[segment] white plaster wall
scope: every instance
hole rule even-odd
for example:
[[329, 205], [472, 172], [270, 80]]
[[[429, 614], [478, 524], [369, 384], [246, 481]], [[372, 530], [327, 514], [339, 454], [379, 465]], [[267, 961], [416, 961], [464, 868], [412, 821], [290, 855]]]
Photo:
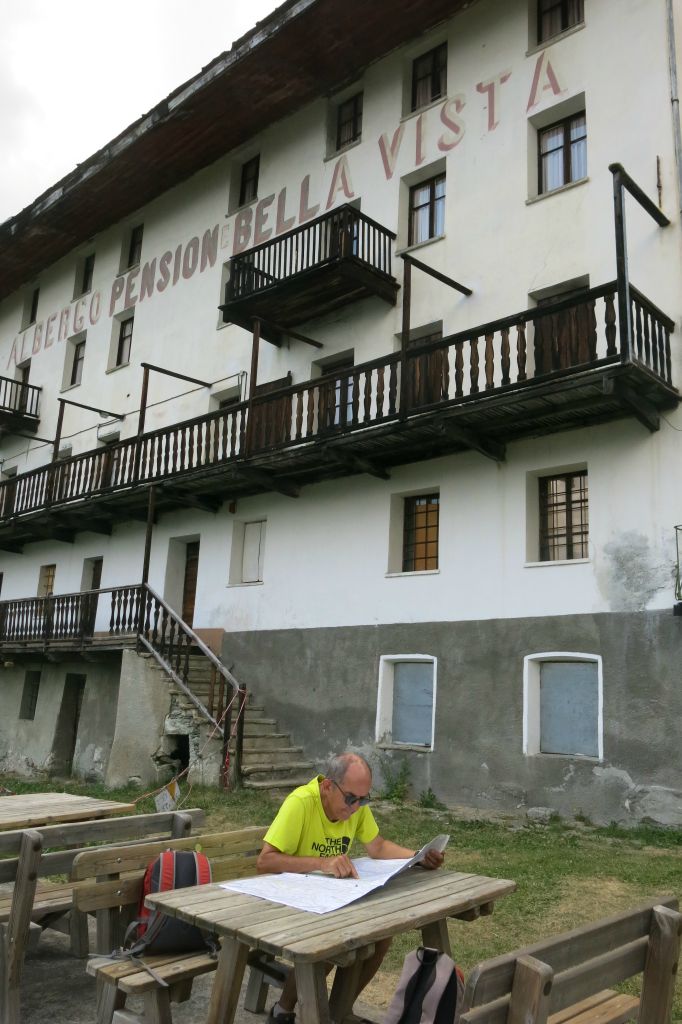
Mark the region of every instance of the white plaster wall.
[[[468, 299], [417, 273], [413, 285], [413, 326], [442, 317], [446, 334], [529, 306], [529, 292], [587, 273], [593, 286], [616, 277], [610, 163], [618, 159], [651, 196], [656, 197], [656, 157], [660, 155], [664, 208], [674, 224], [663, 231], [627, 199], [631, 280], [678, 323], [682, 312], [680, 230], [673, 155], [663, 0], [623, 0], [616, 21], [609, 0], [590, 0], [585, 27], [548, 45], [544, 51], [562, 90], [557, 97], [548, 89], [528, 112], [534, 72], [543, 50], [528, 50], [527, 3], [481, 0], [438, 30], [369, 67], [359, 84], [365, 91], [363, 140], [344, 155], [352, 191], [366, 214], [401, 234], [401, 178], [444, 158], [447, 170], [446, 237], [419, 249], [417, 256], [475, 289]], [[678, 460], [682, 414], [667, 412], [659, 433], [651, 435], [634, 420], [510, 444], [506, 463], [498, 466], [473, 453], [397, 469], [389, 482], [361, 476], [305, 489], [297, 501], [273, 494], [238, 502], [237, 519], [268, 519], [264, 585], [227, 587], [233, 517], [224, 508], [214, 516], [194, 511], [162, 517], [155, 531], [149, 582], [163, 593], [169, 540], [199, 534], [201, 545], [195, 625], [238, 629], [542, 615], [670, 605], [673, 525], [682, 519]], [[325, 209], [337, 159], [325, 160], [326, 103], [320, 99], [96, 238], [94, 290], [102, 293], [102, 313], [88, 328], [83, 382], [64, 396], [126, 414], [122, 437], [136, 433], [142, 359], [216, 383], [249, 368], [251, 338], [237, 326], [217, 326], [222, 266], [233, 251], [235, 213], [227, 211], [231, 171], [253, 152], [261, 151], [260, 197], [287, 189], [286, 214], [298, 212], [301, 179], [309, 174], [309, 202]], [[526, 567], [526, 474], [580, 462], [589, 466], [591, 560], [581, 564]], [[217, 261], [137, 303], [130, 366], [105, 373], [114, 324], [108, 313], [126, 228], [144, 222], [143, 265], [218, 226]], [[27, 546], [22, 555], [0, 552], [4, 598], [35, 595], [40, 564], [57, 561], [56, 593], [79, 590], [84, 557], [104, 557], [102, 587], [139, 581], [145, 529], [138, 523], [121, 523], [110, 537], [80, 534], [73, 545], [47, 542]], [[296, 341], [280, 350], [262, 343], [258, 380], [274, 379], [292, 370], [294, 382], [309, 378], [313, 360], [353, 347], [357, 362], [394, 350], [401, 310], [370, 300], [305, 326], [325, 346], [319, 353]], [[589, 181], [528, 205], [528, 118], [583, 91], [586, 95]], [[390, 494], [433, 487], [441, 492], [441, 566], [437, 575], [387, 577]], [[448, 98], [461, 97], [461, 141], [444, 155], [437, 142], [454, 138], [441, 119], [443, 103], [401, 119], [402, 76], [416, 54], [448, 39]], [[148, 430], [208, 411], [209, 390], [152, 374]], [[53, 436], [67, 344], [43, 339], [32, 361], [31, 381], [44, 387], [40, 435]], [[39, 321], [71, 305], [77, 256], [91, 247], [72, 253], [40, 276]], [[35, 332], [18, 335], [23, 294], [0, 305], [0, 372], [13, 376], [12, 346], [32, 348]], [[52, 453], [38, 442], [5, 436], [0, 442], [2, 464], [25, 471], [45, 463]], [[63, 430], [75, 453], [96, 447], [97, 414], [68, 408]], [[378, 145], [382, 132], [389, 147], [396, 131], [403, 131], [392, 176], [386, 179]], [[496, 127], [489, 126], [488, 96], [476, 86], [510, 71], [496, 92]], [[673, 337], [673, 380], [682, 381], [679, 330]], [[639, 577], [626, 573], [628, 552], [637, 552]], [[131, 295], [140, 291], [139, 277], [127, 275]], [[400, 280], [403, 261], [394, 259], [394, 271]], [[123, 296], [113, 305], [116, 313], [126, 308]], [[646, 67], [646, 78], [626, 70]]]

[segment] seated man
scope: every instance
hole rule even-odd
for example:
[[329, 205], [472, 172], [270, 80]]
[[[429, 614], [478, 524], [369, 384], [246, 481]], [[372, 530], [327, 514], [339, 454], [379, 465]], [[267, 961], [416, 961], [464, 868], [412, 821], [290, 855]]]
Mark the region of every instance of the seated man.
[[[328, 764], [326, 774], [318, 776], [309, 783], [296, 789], [286, 798], [268, 831], [257, 863], [258, 871], [274, 873], [322, 871], [338, 878], [358, 877], [348, 853], [355, 837], [363, 843], [369, 856], [378, 859], [410, 858], [415, 851], [402, 847], [379, 835], [378, 827], [368, 806], [370, 800], [371, 770], [364, 757], [351, 753], [343, 753], [333, 757]], [[271, 1009], [269, 1019], [277, 1024], [293, 1024], [295, 1017], [294, 1010], [297, 997], [293, 970], [288, 977], [279, 1000]], [[390, 945], [390, 938], [376, 943], [374, 954], [363, 962], [356, 997], [375, 975]], [[443, 863], [443, 854], [431, 850], [421, 864], [427, 868], [437, 868]]]

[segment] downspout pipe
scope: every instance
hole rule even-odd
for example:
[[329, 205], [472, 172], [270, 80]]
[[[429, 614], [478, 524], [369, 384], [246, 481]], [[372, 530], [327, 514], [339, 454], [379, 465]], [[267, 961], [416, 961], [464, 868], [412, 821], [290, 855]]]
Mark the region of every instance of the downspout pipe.
[[668, 35], [668, 50], [673, 128], [673, 138], [678, 190], [678, 207], [682, 216], [682, 136], [680, 122], [680, 109], [678, 89], [677, 64], [675, 40], [675, 28], [673, 4], [674, 0], [666, 0]]

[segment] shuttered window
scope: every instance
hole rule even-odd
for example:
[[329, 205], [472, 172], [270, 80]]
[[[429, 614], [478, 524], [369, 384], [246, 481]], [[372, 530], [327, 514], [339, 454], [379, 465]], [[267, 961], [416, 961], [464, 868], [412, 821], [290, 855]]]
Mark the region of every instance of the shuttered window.
[[34, 720], [36, 710], [40, 684], [41, 674], [40, 670], [28, 670], [25, 675], [19, 715], [19, 719], [30, 720]]
[[599, 709], [598, 670], [596, 662], [545, 661], [540, 666], [540, 752], [547, 753], [590, 756], [599, 757]]
[[431, 746], [433, 737], [433, 725], [434, 675], [432, 662], [395, 662], [394, 667], [392, 739], [394, 743]]
[[244, 530], [242, 564], [242, 582], [247, 583], [263, 581], [263, 553], [264, 549], [265, 521], [244, 523]]

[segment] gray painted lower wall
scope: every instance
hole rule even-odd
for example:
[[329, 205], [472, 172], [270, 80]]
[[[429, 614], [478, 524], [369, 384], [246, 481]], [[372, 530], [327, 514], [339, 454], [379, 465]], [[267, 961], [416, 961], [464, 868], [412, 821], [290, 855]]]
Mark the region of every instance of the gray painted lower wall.
[[[660, 612], [432, 623], [225, 634], [223, 658], [237, 676], [312, 758], [322, 760], [331, 752], [349, 747], [360, 751], [380, 769], [379, 758], [408, 759], [414, 796], [430, 787], [443, 802], [514, 812], [539, 806], [551, 808], [566, 818], [582, 813], [596, 822], [682, 824], [682, 765], [680, 735], [682, 719], [682, 619]], [[599, 655], [603, 660], [603, 760], [523, 752], [523, 679], [525, 655], [563, 651]], [[380, 655], [423, 653], [439, 659], [434, 751], [384, 751], [374, 742]]]

